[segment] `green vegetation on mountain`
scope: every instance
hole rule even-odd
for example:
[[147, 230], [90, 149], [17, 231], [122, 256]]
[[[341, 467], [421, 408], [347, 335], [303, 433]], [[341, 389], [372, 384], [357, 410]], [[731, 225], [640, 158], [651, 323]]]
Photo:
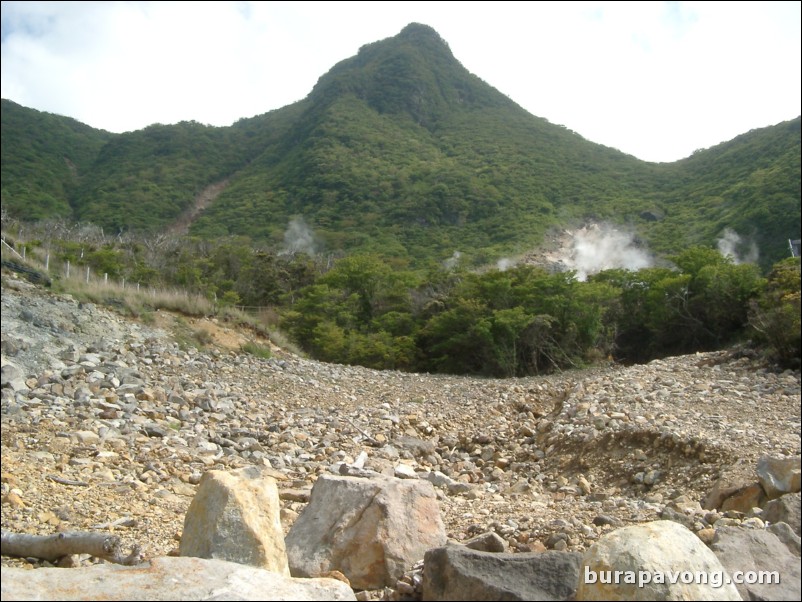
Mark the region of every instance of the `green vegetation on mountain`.
[[2, 134], [0, 141], [1, 198], [3, 210], [26, 220], [73, 216], [72, 203], [77, 186], [85, 179], [90, 177], [94, 162], [103, 146], [113, 138], [113, 134], [91, 128], [71, 118], [35, 111], [3, 98], [0, 107]]
[[66, 118], [45, 114], [3, 100], [2, 199], [3, 210], [24, 221], [59, 215], [91, 222], [115, 232], [163, 232], [193, 205], [198, 194], [212, 184], [224, 181], [228, 184], [191, 225], [191, 234], [203, 239], [246, 235], [254, 245], [275, 251], [285, 246], [287, 226], [299, 217], [313, 230], [316, 248], [328, 254], [374, 254], [397, 268], [429, 269], [459, 251], [467, 265], [482, 265], [536, 248], [550, 229], [599, 219], [628, 227], [663, 257], [695, 245], [709, 246], [729, 228], [758, 247], [763, 270], [787, 255], [787, 238], [800, 238], [800, 118], [752, 132], [672, 164], [651, 164], [586, 140], [575, 133], [531, 114], [462, 67], [437, 33], [426, 25], [410, 24], [397, 36], [367, 45], [322, 76], [306, 100], [220, 129], [188, 121], [112, 136]]
[[800, 238], [802, 183], [802, 155], [800, 117], [772, 127], [754, 130], [707, 150], [697, 152], [684, 160], [662, 166], [662, 171], [656, 193], [664, 218], [652, 225], [650, 240], [656, 250], [674, 252], [688, 245], [715, 240], [726, 228], [737, 232], [747, 241], [754, 243], [762, 254], [761, 263], [766, 268], [786, 255], [788, 239]]
[[[608, 358], [638, 362], [669, 355], [722, 348], [733, 343], [752, 341], [771, 362], [790, 367], [799, 367], [800, 258], [790, 258], [777, 262], [766, 280], [755, 264], [737, 264], [711, 247], [690, 247], [672, 258], [675, 268], [607, 269], [579, 282], [572, 272], [550, 273], [542, 268], [524, 265], [503, 271], [436, 268], [424, 272], [397, 269], [375, 254], [354, 254], [335, 260], [303, 254], [277, 254], [253, 248], [249, 239], [230, 236], [216, 241], [179, 237], [120, 238], [82, 227], [71, 239], [49, 238], [46, 244], [33, 240], [26, 245], [28, 256], [42, 256], [45, 245], [50, 257], [50, 277], [61, 287], [67, 260], [82, 286], [91, 273], [101, 283], [108, 278], [129, 283], [128, 290], [137, 291], [144, 285], [160, 308], [156, 289], [182, 287], [192, 299], [208, 299], [220, 313], [232, 306], [256, 309], [310, 355], [322, 360], [377, 368], [497, 376], [522, 376], [581, 366]], [[120, 287], [111, 289], [111, 302], [119, 305]], [[28, 235], [49, 224], [24, 226]], [[136, 305], [149, 304], [147, 294]], [[8, 223], [4, 236], [16, 229]]]
[[239, 147], [231, 143], [229, 130], [207, 126], [192, 122], [183, 122], [173, 126], [153, 125], [141, 130], [119, 135], [102, 148], [94, 162], [92, 177], [85, 179], [77, 192], [76, 215], [79, 219], [95, 222], [116, 230], [144, 230], [169, 223], [191, 204], [195, 196], [207, 185], [227, 175], [241, 163]]

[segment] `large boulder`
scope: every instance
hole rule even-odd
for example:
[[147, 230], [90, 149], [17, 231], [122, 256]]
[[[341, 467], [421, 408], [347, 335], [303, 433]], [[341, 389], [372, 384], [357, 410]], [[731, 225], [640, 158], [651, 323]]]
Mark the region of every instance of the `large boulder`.
[[774, 533], [765, 530], [729, 526], [717, 528], [713, 541], [710, 547], [728, 572], [738, 581], [752, 580], [751, 575], [758, 577], [763, 572], [776, 574], [778, 583], [736, 583], [736, 587], [744, 600], [800, 600], [800, 580], [802, 576], [799, 557]]
[[734, 585], [726, 582], [728, 577], [721, 563], [711, 551], [687, 528], [673, 521], [656, 521], [618, 529], [605, 535], [585, 552], [575, 600], [742, 600]]
[[131, 567], [109, 564], [80, 568], [44, 568], [32, 570], [4, 567], [2, 574], [1, 599], [6, 600], [209, 600], [322, 600], [356, 600], [353, 591], [343, 582], [333, 579], [295, 579], [261, 569], [220, 560], [177, 557], [161, 557], [140, 565]]
[[314, 577], [335, 570], [344, 574], [355, 589], [376, 589], [393, 586], [409, 567], [422, 558], [428, 549], [444, 545], [447, 539], [433, 486], [428, 481], [399, 479], [389, 477], [361, 478], [323, 475], [315, 483], [307, 506], [293, 525], [285, 540], [291, 575], [299, 577]]
[[284, 542], [284, 535], [280, 520], [280, 505], [277, 485], [273, 478], [263, 476], [257, 467], [248, 467], [231, 472], [221, 471], [210, 471], [204, 474], [185, 517], [184, 528], [180, 544], [180, 555], [225, 560], [254, 566], [289, 576], [289, 567]]
[[485, 552], [458, 545], [450, 545], [430, 550], [425, 554], [423, 577], [423, 599], [432, 601], [447, 600], [479, 601], [488, 600], [569, 600], [575, 594], [580, 572], [581, 554], [572, 552], [522, 553], [518, 554]]
[[802, 460], [798, 456], [785, 458], [764, 456], [758, 460], [757, 473], [759, 481], [771, 501], [785, 494], [800, 492], [802, 480]]

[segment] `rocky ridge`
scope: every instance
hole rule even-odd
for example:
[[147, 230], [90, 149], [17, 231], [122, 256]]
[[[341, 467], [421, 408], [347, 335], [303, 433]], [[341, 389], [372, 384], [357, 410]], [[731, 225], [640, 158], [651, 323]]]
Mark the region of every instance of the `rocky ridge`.
[[[283, 524], [287, 531], [307, 503], [311, 486], [320, 474], [365, 468], [404, 478], [424, 478], [434, 483], [448, 536], [459, 542], [492, 530], [512, 552], [585, 549], [603, 534], [622, 525], [669, 517], [699, 532], [714, 524], [740, 523], [744, 515], [702, 509], [701, 504], [721, 474], [741, 471], [751, 481], [760, 455], [800, 455], [800, 372], [774, 372], [749, 355], [731, 350], [670, 358], [630, 367], [612, 366], [545, 377], [497, 380], [388, 372], [320, 363], [275, 349], [272, 359], [261, 359], [239, 351], [237, 334], [212, 320], [192, 325], [209, 331], [212, 342], [205, 350], [178, 344], [171, 331], [177, 319], [162, 312], [153, 325], [140, 324], [96, 306], [51, 293], [17, 279], [4, 277], [2, 292], [2, 529], [40, 535], [61, 530], [113, 530], [127, 541], [142, 544], [149, 559], [176, 551], [185, 514], [203, 472], [259, 464], [279, 481]], [[25, 566], [27, 561], [2, 557], [3, 565]]]

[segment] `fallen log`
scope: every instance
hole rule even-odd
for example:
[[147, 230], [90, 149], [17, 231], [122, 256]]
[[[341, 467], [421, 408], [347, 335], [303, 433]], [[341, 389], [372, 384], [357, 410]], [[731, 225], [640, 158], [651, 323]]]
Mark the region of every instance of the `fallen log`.
[[87, 554], [114, 563], [124, 565], [135, 565], [142, 562], [141, 546], [134, 545], [130, 553], [126, 555], [122, 549], [120, 538], [113, 535], [98, 533], [74, 532], [67, 532], [50, 535], [36, 535], [2, 532], [0, 536], [0, 554], [5, 556], [24, 557], [33, 557], [51, 561], [73, 554]]

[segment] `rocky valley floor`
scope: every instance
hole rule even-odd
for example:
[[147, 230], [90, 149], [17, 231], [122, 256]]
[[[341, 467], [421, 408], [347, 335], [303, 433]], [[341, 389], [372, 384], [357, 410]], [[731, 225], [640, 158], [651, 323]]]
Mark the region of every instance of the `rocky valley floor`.
[[[543, 377], [496, 380], [381, 371], [315, 362], [274, 348], [272, 359], [261, 359], [240, 350], [253, 334], [229, 329], [214, 320], [196, 320], [159, 312], [149, 325], [3, 275], [2, 294], [2, 530], [43, 535], [64, 530], [115, 531], [126, 543], [142, 545], [147, 558], [166, 555], [178, 547], [184, 516], [203, 471], [257, 465], [279, 481], [285, 530], [302, 511], [317, 475], [355, 464], [404, 478], [429, 478], [436, 487], [446, 531], [457, 542], [491, 530], [508, 542], [510, 551], [583, 550], [613, 527], [671, 516], [700, 531], [719, 516], [699, 507], [721, 474], [740, 471], [748, 481], [760, 455], [800, 455], [800, 372], [776, 372], [748, 354], [734, 350], [675, 357], [627, 367], [613, 365]], [[177, 342], [174, 332], [178, 327], [207, 331], [209, 344], [200, 350]], [[3, 566], [31, 566], [26, 560], [2, 557]]]

